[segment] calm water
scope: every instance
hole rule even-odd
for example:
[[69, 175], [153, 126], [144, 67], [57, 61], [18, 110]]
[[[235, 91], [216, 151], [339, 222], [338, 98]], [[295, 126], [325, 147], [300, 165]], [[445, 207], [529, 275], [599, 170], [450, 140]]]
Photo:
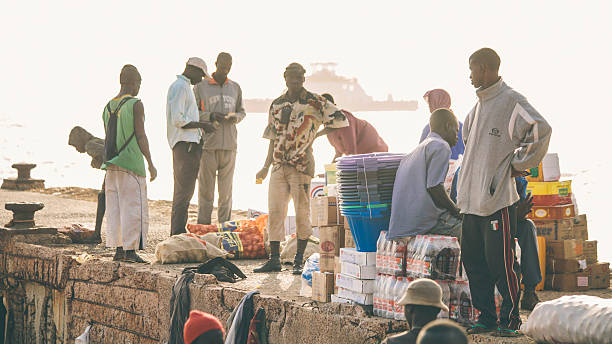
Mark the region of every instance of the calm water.
[[[81, 154], [67, 144], [70, 129], [76, 124], [58, 114], [54, 119], [56, 129], [51, 130], [33, 118], [22, 118], [14, 115], [0, 113], [0, 125], [2, 132], [0, 139], [2, 150], [0, 154], [0, 177], [15, 177], [17, 172], [9, 166], [14, 162], [25, 161], [39, 164], [32, 172], [33, 177], [46, 179], [46, 187], [57, 186], [74, 186], [100, 188], [104, 175], [102, 171], [91, 168], [87, 154]], [[562, 172], [573, 179], [573, 190], [577, 198], [580, 212], [588, 214], [590, 239], [599, 240], [599, 255], [601, 261], [612, 261], [612, 234], [607, 216], [608, 196], [612, 190], [609, 179], [612, 163], [608, 161], [594, 161], [583, 156], [580, 147], [588, 146], [589, 133], [578, 133], [572, 130], [572, 122], [550, 120], [555, 130], [549, 151], [559, 153]], [[249, 114], [245, 120], [238, 125], [239, 145], [234, 183], [234, 209], [253, 209], [267, 210], [267, 183], [260, 185], [255, 184], [255, 173], [262, 167], [267, 151], [267, 141], [261, 138], [266, 122], [267, 114]], [[367, 120], [375, 126], [393, 152], [410, 152], [418, 143], [422, 129], [427, 120], [427, 115], [420, 110], [415, 112], [372, 112], [358, 113], [359, 117]], [[149, 199], [172, 199], [172, 160], [165, 134], [165, 117], [148, 114], [146, 126], [154, 162], [158, 170], [158, 178], [148, 185]], [[323, 173], [323, 165], [330, 162], [335, 153], [326, 138], [319, 138], [314, 145], [318, 173]], [[103, 134], [103, 128], [98, 115], [77, 123], [100, 138]], [[578, 147], [575, 142], [587, 143]], [[197, 193], [192, 202], [197, 204]]]

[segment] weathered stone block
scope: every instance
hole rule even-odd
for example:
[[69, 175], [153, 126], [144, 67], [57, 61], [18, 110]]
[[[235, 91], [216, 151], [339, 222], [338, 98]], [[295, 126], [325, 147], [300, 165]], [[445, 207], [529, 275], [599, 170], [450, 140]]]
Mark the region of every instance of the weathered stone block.
[[74, 284], [72, 298], [78, 300], [101, 305], [108, 306], [139, 314], [146, 316], [156, 316], [158, 311], [158, 294], [153, 292], [118, 286], [103, 284], [89, 283], [77, 280]]

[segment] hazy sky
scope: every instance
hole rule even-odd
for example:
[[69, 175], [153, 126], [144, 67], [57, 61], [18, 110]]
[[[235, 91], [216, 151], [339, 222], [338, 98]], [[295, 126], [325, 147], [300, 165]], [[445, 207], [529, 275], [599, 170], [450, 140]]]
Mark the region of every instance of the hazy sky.
[[[167, 87], [182, 70], [188, 56], [202, 56], [214, 72], [214, 59], [219, 51], [229, 51], [235, 61], [230, 76], [241, 84], [245, 97], [277, 97], [284, 87], [282, 71], [289, 62], [298, 61], [308, 67], [311, 62], [336, 61], [339, 74], [358, 78], [367, 93], [382, 100], [390, 92], [397, 99], [417, 99], [423, 107], [422, 96], [429, 88], [440, 87], [451, 92], [454, 110], [462, 120], [476, 100], [468, 78], [467, 60], [471, 52], [485, 45], [496, 49], [502, 58], [501, 74], [510, 85], [525, 95], [553, 125], [559, 121], [576, 121], [571, 130], [594, 132], [587, 145], [605, 145], [612, 125], [609, 108], [601, 101], [609, 98], [612, 59], [610, 14], [612, 2], [528, 1], [501, 2], [493, 1], [215, 1], [3, 1], [0, 5], [0, 30], [2, 37], [0, 112], [44, 123], [54, 130], [56, 123], [80, 124], [88, 116], [98, 117], [106, 101], [118, 91], [118, 72], [124, 63], [136, 64], [143, 76], [141, 93], [147, 117], [163, 123]], [[562, 138], [571, 139], [572, 131], [554, 132], [553, 143]], [[155, 132], [163, 136], [165, 128], [156, 125]], [[101, 128], [90, 128], [101, 135]]]

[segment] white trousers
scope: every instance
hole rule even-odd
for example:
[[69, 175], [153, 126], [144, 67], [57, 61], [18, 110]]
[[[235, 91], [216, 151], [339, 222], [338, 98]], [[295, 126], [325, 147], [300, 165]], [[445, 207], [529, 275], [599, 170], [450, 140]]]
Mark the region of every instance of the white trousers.
[[123, 247], [124, 250], [141, 250], [145, 248], [149, 224], [148, 205], [147, 201], [146, 178], [138, 175], [133, 172], [115, 165], [110, 165], [107, 169], [105, 180], [107, 231], [106, 236], [106, 247]]

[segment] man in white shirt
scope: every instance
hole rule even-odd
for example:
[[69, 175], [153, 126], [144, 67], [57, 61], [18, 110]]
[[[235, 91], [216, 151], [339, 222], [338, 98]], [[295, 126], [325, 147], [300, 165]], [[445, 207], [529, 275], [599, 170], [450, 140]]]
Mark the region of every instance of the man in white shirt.
[[177, 80], [169, 88], [167, 99], [167, 138], [173, 154], [174, 189], [171, 219], [171, 236], [186, 232], [185, 227], [187, 221], [189, 204], [194, 192], [202, 149], [202, 132], [212, 132], [216, 128], [209, 122], [199, 121], [199, 114], [194, 94], [191, 85], [195, 85], [201, 81], [204, 76], [209, 77], [206, 64], [201, 58], [191, 57], [187, 62], [184, 72], [177, 76]]

